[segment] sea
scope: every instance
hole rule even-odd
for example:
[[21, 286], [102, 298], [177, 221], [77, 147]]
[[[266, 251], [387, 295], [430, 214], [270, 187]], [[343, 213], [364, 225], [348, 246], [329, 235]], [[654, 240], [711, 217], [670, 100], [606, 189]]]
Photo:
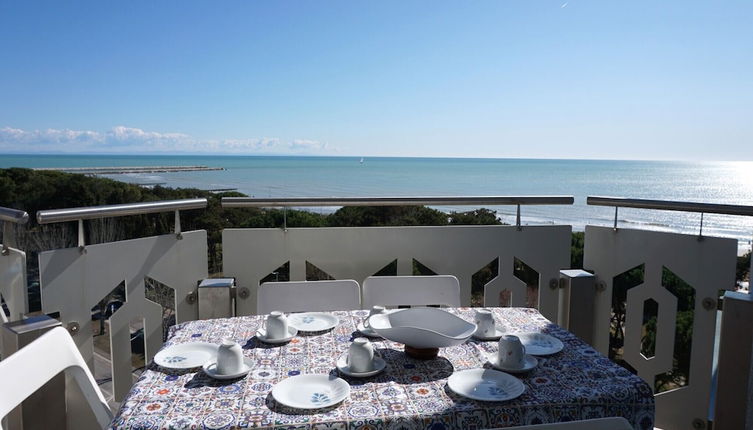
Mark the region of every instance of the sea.
[[[72, 167], [201, 166], [220, 167], [225, 170], [145, 174], [102, 175], [116, 180], [148, 186], [191, 187], [205, 190], [232, 189], [253, 197], [357, 197], [412, 196], [492, 196], [563, 195], [575, 197], [574, 205], [524, 206], [521, 210], [522, 224], [527, 225], [570, 224], [577, 232], [589, 225], [613, 226], [614, 208], [586, 205], [586, 196], [600, 196], [748, 205], [753, 205], [753, 162], [585, 160], [444, 158], [258, 156], [152, 155], [0, 155], [0, 167]], [[701, 215], [697, 213], [621, 208], [618, 212], [618, 227], [699, 234]], [[753, 217], [705, 214], [703, 218], [703, 235], [738, 239], [740, 253], [749, 250], [753, 236]], [[491, 207], [505, 223], [514, 223], [516, 207], [511, 206]], [[444, 211], [465, 211], [476, 207], [436, 207]], [[306, 209], [324, 213], [333, 212], [336, 207]]]

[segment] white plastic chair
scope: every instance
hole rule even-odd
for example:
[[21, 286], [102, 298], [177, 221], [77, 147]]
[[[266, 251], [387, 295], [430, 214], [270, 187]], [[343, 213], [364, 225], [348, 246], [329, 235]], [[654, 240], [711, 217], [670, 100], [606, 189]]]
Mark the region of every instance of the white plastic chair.
[[108, 405], [96, 382], [68, 332], [63, 327], [56, 327], [0, 362], [0, 379], [4, 388], [0, 391], [0, 418], [4, 417], [29, 396], [55, 376], [62, 372], [72, 376], [79, 386], [87, 402], [93, 411], [100, 427], [105, 428], [109, 425], [113, 417]]
[[361, 308], [361, 297], [359, 284], [354, 280], [328, 280], [324, 281], [301, 281], [279, 282], [268, 282], [259, 286], [257, 294], [257, 314], [267, 314], [273, 311], [292, 312], [313, 311], [353, 310]]
[[459, 283], [456, 277], [449, 275], [435, 275], [433, 276], [373, 276], [366, 279], [363, 284], [363, 307], [368, 309], [375, 305], [387, 306], [416, 305], [424, 306], [429, 305], [443, 305], [451, 307], [460, 307], [460, 290]]
[[[611, 417], [609, 418], [604, 418], [585, 420], [557, 423], [533, 425], [515, 427], [514, 430], [632, 430], [633, 428], [625, 418], [619, 417]], [[503, 430], [501, 429], [490, 429], [493, 430]]]

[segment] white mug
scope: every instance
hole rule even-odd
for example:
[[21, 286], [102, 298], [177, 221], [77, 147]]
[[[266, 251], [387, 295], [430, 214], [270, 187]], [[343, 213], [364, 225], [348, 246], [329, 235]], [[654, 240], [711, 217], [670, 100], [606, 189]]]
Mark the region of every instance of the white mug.
[[371, 309], [363, 324], [365, 328], [369, 328], [370, 326], [369, 322], [369, 318], [374, 315], [382, 314], [386, 312], [386, 308], [383, 306], [374, 305]]
[[242, 350], [240, 345], [232, 340], [225, 337], [218, 349], [217, 356], [217, 363], [216, 368], [218, 373], [225, 375], [236, 374], [242, 371], [244, 366]]
[[352, 373], [364, 373], [373, 370], [373, 363], [375, 352], [372, 343], [367, 339], [363, 337], [359, 337], [354, 340], [350, 346], [347, 359], [347, 363]]
[[525, 347], [517, 336], [513, 335], [503, 335], [499, 341], [499, 352], [498, 361], [501, 366], [513, 369], [525, 367]]
[[287, 318], [284, 313], [277, 311], [273, 311], [268, 315], [266, 322], [266, 332], [268, 339], [282, 339], [287, 338], [289, 334], [288, 329], [288, 322]]
[[496, 331], [495, 323], [492, 312], [486, 309], [477, 309], [475, 312], [475, 322], [477, 326], [476, 335], [482, 337], [490, 337], [495, 335]]

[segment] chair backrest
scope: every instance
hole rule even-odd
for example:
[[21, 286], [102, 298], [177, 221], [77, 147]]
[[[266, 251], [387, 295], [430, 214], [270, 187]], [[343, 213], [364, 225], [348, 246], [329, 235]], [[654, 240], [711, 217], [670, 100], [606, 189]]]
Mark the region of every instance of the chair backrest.
[[56, 327], [0, 362], [0, 380], [5, 388], [0, 391], [0, 417], [4, 417], [24, 400], [51, 379], [61, 372], [71, 375], [79, 386], [87, 402], [93, 411], [99, 425], [104, 428], [109, 425], [113, 417], [106, 400], [97, 386], [96, 382], [68, 332], [63, 327]]
[[352, 310], [361, 309], [361, 297], [359, 284], [354, 280], [329, 280], [325, 281], [302, 281], [280, 282], [268, 282], [259, 286], [257, 294], [257, 314], [267, 314], [273, 311], [292, 312], [315, 311]]
[[[515, 427], [516, 430], [632, 430], [633, 428], [625, 418], [619, 417], [611, 417], [609, 418], [604, 418], [584, 420], [556, 423], [532, 425]], [[493, 430], [503, 430], [501, 429], [490, 429]]]
[[413, 305], [445, 305], [451, 307], [460, 307], [460, 292], [459, 283], [456, 277], [449, 275], [435, 275], [433, 276], [373, 276], [366, 279], [363, 284], [363, 308], [368, 309], [375, 305], [388, 306]]

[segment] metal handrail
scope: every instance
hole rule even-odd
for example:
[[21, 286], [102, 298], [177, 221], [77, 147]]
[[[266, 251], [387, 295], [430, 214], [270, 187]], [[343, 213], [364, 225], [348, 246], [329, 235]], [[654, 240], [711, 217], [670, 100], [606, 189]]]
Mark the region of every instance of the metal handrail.
[[27, 212], [20, 210], [10, 208], [0, 207], [0, 221], [13, 223], [20, 224], [25, 224], [29, 221], [29, 216]]
[[47, 210], [37, 212], [37, 220], [39, 224], [46, 224], [62, 222], [134, 215], [172, 211], [207, 208], [207, 198], [196, 198], [194, 199], [170, 200], [164, 201], [144, 202], [88, 207]]
[[[587, 204], [589, 205], [614, 207], [615, 209], [613, 229], [617, 232], [618, 216], [618, 211], [619, 207], [630, 208], [649, 209], [675, 211], [701, 213], [698, 239], [703, 240], [703, 221], [705, 213], [742, 216], [753, 216], [753, 206], [749, 205], [736, 205], [694, 202], [688, 202], [646, 199], [636, 199], [613, 197], [587, 196]], [[750, 260], [750, 273], [753, 273], [753, 259]], [[749, 294], [753, 295], [753, 289], [749, 289]]]
[[[571, 196], [439, 196], [437, 197], [307, 197], [273, 198], [222, 197], [221, 202], [223, 208], [262, 207], [298, 207], [349, 206], [446, 206], [455, 205], [459, 206], [474, 205], [517, 205], [516, 226], [521, 230], [521, 205], [572, 205], [575, 199]], [[287, 230], [287, 218], [285, 214], [283, 228]]]
[[207, 207], [207, 198], [202, 198], [145, 202], [87, 207], [47, 210], [37, 212], [37, 220], [39, 224], [46, 224], [71, 221], [78, 221], [78, 245], [82, 253], [86, 252], [85, 248], [84, 225], [82, 221], [86, 220], [133, 215], [174, 211], [175, 215], [174, 231], [177, 239], [182, 239], [180, 219], [180, 210], [201, 209]]
[[28, 223], [29, 217], [28, 213], [24, 211], [10, 208], [0, 207], [0, 224], [2, 224], [3, 240], [2, 247], [0, 251], [0, 255], [8, 255], [10, 251], [10, 248], [16, 248], [16, 240], [12, 225], [13, 224], [17, 224], [22, 225]]
[[308, 197], [274, 198], [223, 197], [221, 201], [224, 208], [252, 207], [300, 207], [315, 206], [319, 207], [326, 206], [409, 206], [440, 205], [444, 206], [455, 205], [463, 206], [468, 205], [572, 205], [575, 199], [571, 196], [447, 196], [445, 197]]
[[651, 209], [701, 213], [700, 219], [699, 238], [703, 237], [703, 222], [705, 213], [748, 216], [753, 216], [753, 206], [735, 205], [689, 202], [643, 199], [633, 199], [614, 197], [607, 197], [587, 196], [587, 204], [590, 205], [614, 207], [615, 210], [613, 227], [616, 231], [618, 223], [618, 211], [619, 207], [628, 208]]
[[753, 206], [721, 204], [659, 200], [593, 196], [587, 196], [587, 205], [616, 207], [650, 209], [689, 212], [749, 216], [753, 216]]

